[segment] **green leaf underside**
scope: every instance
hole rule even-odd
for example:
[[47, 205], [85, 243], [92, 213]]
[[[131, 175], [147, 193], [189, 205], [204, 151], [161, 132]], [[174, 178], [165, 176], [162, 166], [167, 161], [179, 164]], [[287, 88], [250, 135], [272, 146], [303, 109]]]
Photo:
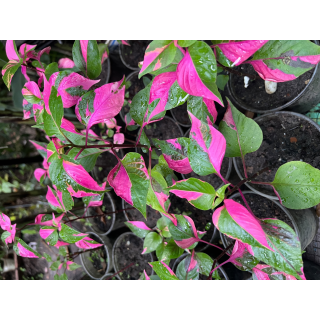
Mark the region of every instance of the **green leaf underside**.
[[150, 265], [152, 265], [153, 269], [158, 276], [159, 276], [161, 280], [177, 280], [179, 279], [175, 276], [170, 274], [170, 273], [160, 261], [155, 261], [157, 262], [151, 262]]

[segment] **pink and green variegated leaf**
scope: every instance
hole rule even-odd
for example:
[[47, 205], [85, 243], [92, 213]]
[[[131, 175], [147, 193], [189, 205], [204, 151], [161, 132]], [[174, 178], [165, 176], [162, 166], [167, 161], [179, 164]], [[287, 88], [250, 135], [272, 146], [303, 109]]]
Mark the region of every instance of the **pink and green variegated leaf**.
[[58, 240], [58, 233], [56, 228], [48, 226], [44, 226], [46, 227], [42, 227], [39, 232], [41, 238], [43, 238], [46, 242], [48, 244], [51, 246], [55, 246], [57, 244]]
[[222, 43], [212, 46], [216, 55], [218, 62], [225, 66], [228, 67], [238, 66], [249, 58], [258, 50], [269, 41], [267, 40], [246, 40], [244, 41], [239, 41], [226, 43]]
[[125, 222], [125, 225], [136, 235], [141, 238], [144, 238], [152, 229], [149, 228], [144, 222], [140, 221], [127, 221], [129, 222]]
[[16, 254], [22, 257], [31, 258], [41, 258], [41, 255], [34, 250], [30, 247], [21, 239], [17, 237], [15, 239], [15, 244], [14, 242], [13, 248]]
[[147, 274], [145, 270], [144, 270], [139, 279], [140, 280], [151, 280], [149, 276]]
[[47, 144], [42, 142], [38, 142], [33, 140], [28, 140], [32, 143], [39, 153], [43, 158], [47, 158]]
[[40, 168], [36, 168], [38, 169], [35, 169], [34, 174], [34, 178], [35, 176], [36, 180], [40, 182], [41, 181], [43, 181], [48, 174], [48, 171]]
[[198, 119], [192, 114], [188, 112], [190, 117], [192, 121], [192, 126], [190, 132], [190, 142], [188, 148], [188, 156], [190, 163], [191, 167], [195, 173], [202, 176], [214, 173], [221, 177], [220, 171], [222, 162], [225, 154], [226, 146], [226, 141], [223, 135], [216, 129], [212, 126], [205, 123]]
[[215, 210], [212, 216], [212, 220], [214, 224], [219, 231], [234, 239], [239, 240], [244, 243], [258, 247], [266, 249], [266, 251], [275, 251], [270, 246], [268, 242], [266, 233], [261, 226], [260, 221], [243, 206], [235, 201], [231, 199], [225, 199], [223, 206]]
[[73, 244], [78, 242], [82, 240], [88, 236], [88, 234], [82, 233], [81, 233], [78, 231], [71, 228], [65, 224], [62, 224], [62, 227], [60, 232], [59, 233], [60, 238], [65, 242], [69, 244]]
[[10, 90], [11, 84], [12, 79], [16, 71], [18, 70], [22, 63], [15, 60], [9, 60], [9, 61], [2, 69], [2, 78], [4, 82], [8, 89], [9, 90]]
[[175, 45], [173, 40], [153, 40], [149, 45], [146, 50], [141, 70], [139, 74], [139, 78], [148, 73], [165, 68], [173, 62], [177, 53], [178, 49]]
[[33, 104], [32, 106], [33, 110], [34, 120], [36, 121], [37, 125], [42, 124], [43, 122], [43, 117], [44, 107], [41, 103], [40, 105], [38, 104]]
[[242, 113], [235, 108], [227, 97], [228, 105], [227, 110], [222, 121], [221, 121], [219, 125], [219, 129], [227, 141], [227, 145], [225, 155], [227, 157], [244, 157], [248, 153], [258, 150], [261, 145], [263, 138], [262, 131], [257, 123], [253, 120], [247, 117]]
[[73, 205], [73, 201], [71, 196], [70, 196], [69, 192], [62, 192], [58, 190], [56, 190], [51, 189], [48, 185], [48, 189], [46, 197], [47, 200], [52, 209], [58, 212], [58, 213], [65, 212], [72, 209]]
[[216, 85], [216, 81], [217, 69], [216, 60], [211, 48], [203, 41], [197, 41], [188, 48], [186, 54], [177, 66], [177, 80], [180, 87], [190, 95], [197, 96], [218, 102], [219, 104], [223, 106], [223, 104], [221, 96]]
[[158, 275], [161, 280], [179, 280], [177, 276], [175, 274], [170, 268], [169, 266], [162, 261], [155, 261], [155, 262], [148, 263], [153, 269], [157, 275]]
[[[266, 265], [259, 264], [252, 270], [253, 272], [253, 280], [297, 280], [297, 278], [291, 275], [289, 275], [283, 272], [279, 272], [275, 269], [270, 266]], [[302, 280], [306, 280], [305, 278], [303, 279], [302, 277]]]
[[101, 244], [88, 237], [84, 237], [84, 238], [76, 242], [75, 241], [75, 245], [79, 248], [84, 249], [92, 249], [97, 248], [103, 246], [103, 244]]
[[75, 67], [75, 64], [71, 59], [67, 58], [61, 58], [58, 62], [58, 68], [60, 69], [64, 69], [68, 68], [67, 69]]
[[100, 74], [102, 69], [100, 55], [98, 46], [96, 40], [75, 40], [72, 51], [73, 56], [73, 60], [77, 68], [81, 70], [88, 78], [93, 79], [97, 78]]
[[123, 84], [125, 79], [123, 79], [118, 82], [111, 83], [104, 85], [93, 92], [89, 92], [83, 96], [79, 99], [75, 111], [78, 118], [81, 122], [87, 125], [87, 130], [95, 124], [109, 120], [117, 115], [120, 111], [122, 107], [124, 102], [125, 87]]
[[11, 226], [5, 231], [1, 234], [1, 239], [7, 246], [12, 243], [14, 243], [16, 231], [16, 224], [14, 224], [11, 228]]
[[60, 232], [62, 224], [61, 221], [64, 215], [65, 214], [63, 214], [56, 218], [55, 217], [54, 213], [52, 213], [52, 217], [50, 214], [40, 214], [36, 216], [34, 225], [57, 227]]
[[62, 80], [59, 83], [58, 90], [58, 94], [61, 96], [64, 108], [69, 108], [75, 105], [78, 101], [81, 96], [86, 93], [86, 90], [89, 90], [91, 86], [99, 82], [101, 80], [90, 80], [74, 72], [62, 78]]
[[276, 219], [265, 219], [261, 221], [261, 225], [267, 237], [268, 243], [273, 250], [271, 251], [261, 247], [250, 246], [251, 254], [256, 258], [281, 272], [284, 272], [299, 279], [303, 277], [302, 267], [303, 268], [301, 244], [298, 237], [295, 233], [293, 229], [289, 227], [286, 223]]
[[98, 194], [98, 195], [87, 197], [83, 197], [82, 199], [83, 203], [88, 207], [86, 208], [93, 207], [98, 207], [102, 206], [103, 202], [104, 194]]
[[24, 62], [28, 61], [31, 58], [35, 58], [36, 56], [36, 52], [35, 54], [34, 50], [36, 47], [36, 45], [22, 44], [19, 49], [20, 56], [22, 57], [23, 61]]
[[64, 118], [62, 118], [61, 125], [61, 132], [73, 143], [79, 145], [84, 145], [85, 143], [85, 136], [79, 132], [78, 131], [73, 123], [68, 120]]
[[196, 251], [192, 250], [192, 254], [188, 254], [178, 265], [176, 272], [177, 277], [181, 280], [198, 280], [199, 278], [199, 266], [198, 262], [195, 257], [195, 252]]
[[99, 186], [96, 182], [83, 167], [82, 165], [72, 162], [73, 160], [67, 156], [63, 156], [63, 159], [56, 159], [50, 164], [49, 171], [50, 177], [53, 183], [60, 191], [65, 192], [69, 192], [72, 196], [77, 197], [92, 196], [106, 192], [105, 188], [106, 182]]
[[315, 67], [320, 62], [320, 47], [308, 40], [269, 40], [263, 47], [256, 52], [251, 60], [246, 63], [250, 63], [262, 79], [275, 82], [284, 82], [295, 79], [304, 73]]
[[137, 209], [146, 217], [146, 207], [147, 197], [150, 181], [149, 175], [143, 159], [141, 155], [137, 153], [130, 152], [111, 170], [109, 174], [107, 179], [110, 185], [114, 190], [117, 195], [133, 206]]
[[143, 250], [141, 254], [149, 253], [155, 251], [162, 242], [163, 240], [161, 236], [156, 232], [148, 232], [144, 240], [143, 246]]
[[25, 100], [26, 99], [29, 103], [34, 104], [38, 104], [43, 100], [42, 95], [37, 84], [35, 82], [31, 81], [30, 81], [26, 83], [25, 83], [24, 87], [22, 90], [22, 94]]
[[154, 145], [160, 148], [163, 154], [164, 158], [168, 164], [169, 168], [175, 171], [183, 174], [187, 174], [193, 171], [189, 162], [187, 152], [190, 139], [186, 138], [179, 138], [175, 139], [172, 139], [164, 141], [153, 139]]
[[20, 61], [21, 58], [19, 54], [14, 40], [7, 40], [6, 43], [6, 53], [8, 60], [11, 60]]
[[208, 183], [195, 178], [191, 178], [179, 181], [169, 188], [170, 192], [181, 198], [185, 198], [194, 206], [199, 209], [204, 210], [208, 210], [212, 208], [214, 204], [214, 201], [216, 196], [216, 192], [213, 186]]
[[28, 100], [23, 99], [23, 105], [22, 103], [24, 118], [23, 116], [23, 120], [24, 120], [28, 119], [33, 116], [33, 105], [27, 101]]

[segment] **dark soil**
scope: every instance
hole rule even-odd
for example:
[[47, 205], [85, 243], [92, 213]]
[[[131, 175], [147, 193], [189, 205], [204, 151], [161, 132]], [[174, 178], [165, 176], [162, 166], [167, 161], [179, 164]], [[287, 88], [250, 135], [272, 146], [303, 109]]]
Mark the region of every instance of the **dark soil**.
[[127, 41], [130, 45], [131, 46], [123, 45], [122, 44], [121, 51], [122, 57], [126, 64], [134, 68], [138, 68], [138, 63], [142, 61], [143, 61], [144, 57], [145, 51], [151, 41], [152, 40], [129, 40]]
[[[206, 231], [206, 234], [201, 239], [209, 243], [213, 235], [214, 229], [213, 225], [207, 232], [205, 228], [208, 222], [212, 223], [212, 211], [210, 210], [204, 211], [196, 208], [189, 203], [186, 199], [180, 198], [174, 195], [175, 194], [170, 194], [170, 198], [171, 204], [169, 210], [170, 213], [186, 215], [190, 217], [194, 221], [196, 229], [199, 231]], [[207, 244], [199, 242], [196, 248], [198, 251], [204, 248]]]
[[117, 245], [115, 249], [115, 254], [114, 259], [119, 271], [126, 267], [132, 263], [134, 263], [134, 265], [130, 267], [119, 273], [119, 276], [124, 280], [138, 280], [144, 269], [149, 276], [151, 274], [152, 270], [148, 262], [150, 262], [150, 254], [140, 255], [143, 250], [143, 239], [138, 237], [133, 234], [126, 234]]
[[267, 94], [265, 90], [265, 84], [263, 79], [261, 79], [250, 64], [244, 64], [233, 69], [243, 73], [251, 74], [258, 77], [256, 80], [250, 80], [248, 88], [244, 88], [244, 76], [239, 76], [232, 73], [231, 79], [231, 83], [234, 87], [234, 90], [238, 98], [243, 101], [244, 104], [253, 108], [261, 110], [270, 110], [282, 106], [290, 101], [297, 96], [304, 89], [311, 78], [314, 71], [313, 69], [307, 72], [296, 79], [291, 81], [278, 83], [276, 92], [272, 94]]
[[112, 215], [102, 215], [104, 213], [112, 212], [115, 210], [113, 210], [111, 201], [107, 195], [105, 195], [103, 201], [103, 205], [100, 207], [90, 207], [89, 210], [89, 215], [91, 216], [100, 214], [102, 216], [100, 217], [91, 218], [89, 222], [93, 224], [92, 228], [93, 227], [95, 231], [101, 233], [105, 233], [109, 230], [112, 225]]
[[106, 272], [107, 266], [107, 256], [105, 251], [104, 248], [102, 249], [98, 249], [94, 251], [90, 252], [90, 259], [88, 256], [89, 261], [91, 262], [93, 267], [96, 269], [99, 274], [99, 275], [103, 276]]
[[134, 208], [126, 202], [124, 200], [124, 209], [132, 209], [125, 212], [130, 222], [131, 221], [141, 221], [145, 223], [149, 228], [153, 228], [156, 226], [157, 220], [161, 218], [161, 214], [157, 211], [148, 206], [147, 207], [147, 219], [144, 218], [141, 212]]
[[[196, 178], [209, 183], [217, 190], [222, 184], [224, 184], [220, 177], [215, 174], [211, 174], [206, 176], [200, 176], [195, 173], [192, 171], [191, 173], [187, 174], [184, 175], [186, 179], [191, 178]], [[229, 158], [226, 158], [226, 156], [223, 160], [220, 171], [222, 176], [225, 177], [226, 177], [228, 171], [229, 165]]]
[[108, 74], [110, 77], [109, 70], [108, 59], [107, 59], [103, 62], [102, 66], [102, 70], [99, 76], [95, 79], [93, 80], [99, 80], [100, 78], [100, 81], [96, 84], [90, 88], [90, 90], [94, 90], [108, 83], [109, 79], [108, 78]]
[[177, 121], [183, 125], [187, 126], [191, 126], [191, 122], [188, 115], [187, 110], [187, 103], [184, 103], [184, 104], [175, 108], [171, 109], [171, 111], [173, 115], [176, 119]]
[[[93, 173], [95, 178], [98, 182], [100, 184], [108, 179], [107, 178], [107, 177], [110, 171], [118, 164], [118, 160], [117, 159], [112, 153], [107, 151], [108, 152], [103, 152], [98, 158], [95, 166], [93, 170]], [[123, 158], [123, 154], [120, 149], [117, 153], [118, 157], [121, 159]]]
[[[257, 121], [263, 132], [264, 139], [259, 149], [255, 152], [247, 154], [245, 158], [248, 174], [250, 176], [256, 172], [268, 166], [272, 167], [271, 172], [264, 173], [253, 180], [254, 181], [273, 182], [277, 169], [283, 164], [290, 161], [302, 161], [307, 163], [320, 170], [320, 133], [315, 126], [307, 121], [296, 116], [284, 113], [277, 114], [269, 115], [267, 120], [265, 117]], [[268, 194], [275, 195], [271, 186], [254, 184], [254, 188]], [[243, 170], [241, 160], [237, 157], [237, 165], [243, 176]]]

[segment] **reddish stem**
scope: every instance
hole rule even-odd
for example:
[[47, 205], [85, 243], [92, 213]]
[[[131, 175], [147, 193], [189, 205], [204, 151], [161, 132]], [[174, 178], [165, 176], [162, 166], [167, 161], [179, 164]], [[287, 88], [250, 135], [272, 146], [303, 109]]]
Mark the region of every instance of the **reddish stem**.
[[119, 271], [117, 272], [105, 279], [103, 280], [109, 280], [110, 279], [121, 272], [129, 268], [134, 265], [134, 262], [133, 262], [127, 266]]

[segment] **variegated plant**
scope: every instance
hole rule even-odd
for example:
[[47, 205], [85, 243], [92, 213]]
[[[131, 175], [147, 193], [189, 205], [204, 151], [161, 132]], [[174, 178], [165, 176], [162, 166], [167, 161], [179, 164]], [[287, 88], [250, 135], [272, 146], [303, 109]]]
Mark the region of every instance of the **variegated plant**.
[[[49, 53], [50, 47], [37, 52], [35, 46], [22, 45], [18, 51], [14, 41], [7, 41], [6, 50], [9, 61], [2, 70], [3, 79], [9, 90], [13, 75], [20, 68], [27, 81], [22, 91], [24, 118], [34, 117], [36, 127], [45, 130], [49, 143], [32, 142], [43, 158], [43, 167], [35, 170], [35, 177], [41, 183], [51, 181], [52, 187], [48, 185], [47, 200], [56, 214], [37, 216], [34, 224], [40, 227], [40, 236], [51, 246], [62, 247], [72, 243], [82, 249], [93, 250], [101, 246], [84, 233], [80, 233], [66, 224], [72, 220], [73, 197], [81, 198], [86, 207], [102, 205], [103, 195], [112, 188], [116, 194], [138, 210], [147, 219], [147, 205], [162, 213], [155, 228], [151, 229], [142, 221], [125, 222], [131, 231], [144, 240], [143, 254], [155, 251], [158, 261], [149, 263], [161, 280], [199, 279], [199, 274], [216, 279], [220, 278], [217, 270], [225, 263], [230, 262], [240, 269], [253, 272], [253, 279], [304, 279], [301, 244], [293, 229], [278, 219], [256, 219], [242, 194], [246, 207], [227, 198], [244, 183], [258, 176], [261, 171], [248, 178], [244, 157], [248, 153], [256, 151], [262, 143], [262, 131], [254, 121], [246, 117], [229, 102], [225, 106], [218, 89], [226, 78], [221, 72], [243, 64], [250, 64], [264, 80], [279, 82], [292, 80], [314, 67], [320, 60], [320, 47], [309, 41], [282, 40], [214, 41], [210, 47], [205, 41], [189, 40], [153, 40], [146, 50], [139, 77], [149, 73], [153, 78], [149, 84], [133, 98], [129, 113], [126, 117], [126, 125], [140, 126], [137, 143], [124, 143], [125, 137], [115, 118], [124, 104], [125, 88], [125, 79], [103, 85], [96, 90], [89, 89], [100, 80], [95, 80], [101, 72], [101, 64], [107, 57], [107, 51], [93, 40], [76, 40], [73, 47], [73, 61], [66, 58], [46, 66], [40, 59], [43, 53]], [[319, 187], [320, 171], [303, 162], [289, 162], [278, 168], [274, 181], [269, 183], [284, 206], [295, 209], [309, 208], [320, 203]], [[188, 200], [195, 207], [202, 210], [213, 210], [212, 223], [223, 233], [236, 241], [227, 248], [219, 248], [223, 253], [214, 260], [206, 254], [197, 252], [197, 244], [202, 241], [204, 233], [197, 230], [193, 221], [189, 216], [171, 213], [169, 193]], [[151, 143], [144, 130], [145, 126], [163, 119], [167, 111], [186, 102], [192, 126], [188, 137], [179, 137], [164, 141], [153, 139]], [[5, 244], [12, 244], [16, 253], [22, 257], [37, 258], [42, 257], [15, 234], [22, 231], [12, 224], [9, 217], [1, 213], [0, 226], [4, 231], [1, 238]], [[220, 171], [224, 157], [240, 157], [243, 161], [245, 179], [236, 186], [225, 180]], [[93, 168], [98, 157], [103, 152], [118, 159], [117, 165], [110, 171], [103, 184], [99, 185], [89, 173]], [[195, 178], [178, 181], [174, 171], [182, 174], [195, 173], [202, 176], [216, 173], [225, 184], [217, 190], [210, 184]], [[72, 257], [61, 250], [63, 260], [54, 262], [51, 267], [54, 271], [63, 267], [73, 271], [77, 266], [72, 261]], [[139, 153], [129, 152], [121, 160], [115, 150], [139, 147], [150, 154], [148, 164]], [[74, 107], [77, 118], [84, 129], [79, 131], [74, 124], [64, 118], [64, 108]], [[216, 103], [227, 109], [218, 129], [214, 125], [217, 119]], [[96, 124], [107, 125], [107, 136], [97, 136], [91, 129]], [[176, 259], [186, 252], [186, 256], [179, 264], [174, 273], [168, 265], [171, 259]], [[29, 80], [27, 68], [34, 68], [39, 76], [38, 84]], [[152, 152], [156, 149], [162, 153], [157, 164], [152, 168]], [[219, 260], [223, 254], [230, 255], [226, 262], [219, 264]], [[145, 271], [140, 278], [147, 280], [152, 279]], [[43, 255], [50, 262], [50, 255]]]

